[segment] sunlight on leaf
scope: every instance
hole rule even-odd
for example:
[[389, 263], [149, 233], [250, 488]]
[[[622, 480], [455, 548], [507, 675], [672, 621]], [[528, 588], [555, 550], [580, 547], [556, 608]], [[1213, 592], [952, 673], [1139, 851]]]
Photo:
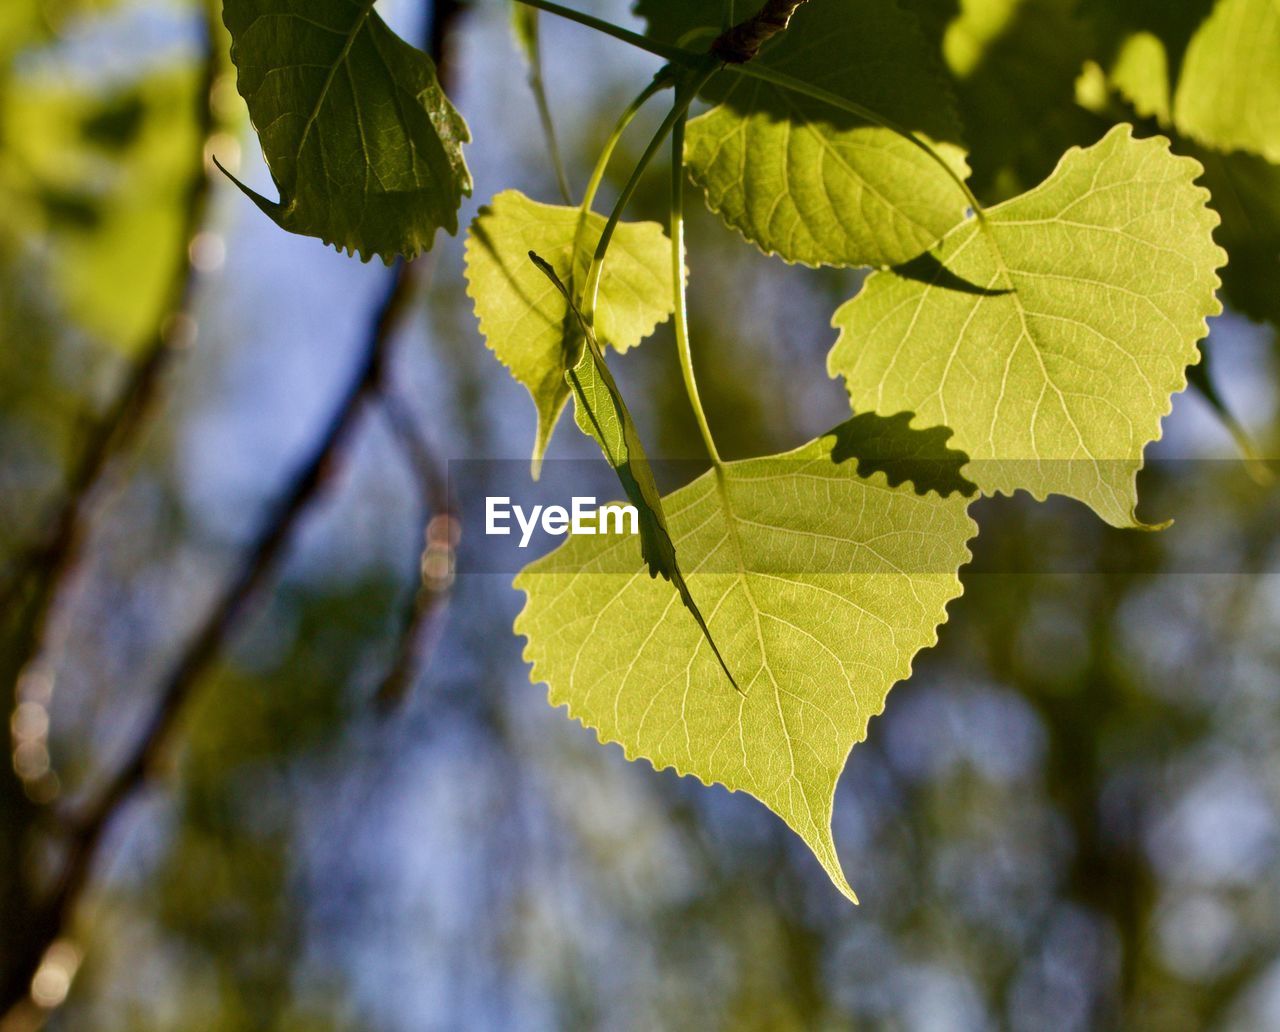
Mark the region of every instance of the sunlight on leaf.
[[[576, 357], [581, 338], [565, 298], [527, 258], [530, 250], [547, 260], [564, 283], [581, 287], [607, 219], [592, 212], [581, 226], [579, 209], [539, 203], [514, 190], [498, 194], [474, 219], [466, 244], [466, 278], [481, 330], [489, 347], [532, 396], [539, 417], [533, 456], [535, 477], [570, 390], [564, 374]], [[622, 352], [641, 342], [671, 314], [673, 291], [669, 240], [659, 224], [619, 223], [604, 268], [594, 325], [600, 342]]]
[[592, 328], [572, 298], [569, 289], [551, 265], [531, 250], [528, 257], [564, 297], [578, 326], [582, 344], [579, 357], [566, 376], [575, 398], [575, 420], [583, 434], [595, 440], [617, 475], [628, 501], [636, 508], [639, 521], [640, 551], [651, 577], [663, 577], [674, 586], [685, 608], [693, 617], [729, 679], [737, 686], [682, 575], [664, 513], [661, 496], [637, 429], [613, 377], [609, 371]]
[[890, 487], [883, 473], [862, 477], [854, 460], [836, 461], [840, 429], [787, 454], [727, 463], [664, 499], [673, 539], [681, 551], [688, 581], [742, 690], [733, 691], [695, 625], [680, 613], [670, 588], [646, 578], [627, 538], [575, 537], [516, 577], [529, 599], [515, 629], [527, 637], [533, 680], [548, 682], [551, 701], [635, 758], [752, 794], [776, 813], [807, 842], [841, 893], [854, 898], [839, 864], [830, 827], [834, 788], [852, 746], [865, 737], [869, 719], [881, 712], [890, 686], [908, 676], [914, 655], [934, 643], [948, 603], [961, 593], [957, 571], [968, 558], [967, 543], [975, 533], [963, 494], [918, 494], [912, 486]]
[[1025, 194], [988, 211], [988, 232], [974, 219], [952, 231], [933, 252], [938, 267], [984, 291], [949, 289], [929, 278], [890, 271], [871, 275], [859, 295], [836, 312], [834, 324], [842, 332], [829, 357], [830, 373], [844, 377], [855, 411], [916, 412], [915, 426], [946, 426], [955, 430], [954, 445], [975, 460], [965, 472], [987, 494], [1025, 489], [1040, 499], [1053, 492], [1082, 500], [1114, 527], [1137, 526], [1135, 480], [1146, 444], [1157, 438], [1173, 394], [1186, 388], [1186, 367], [1198, 360], [1197, 342], [1207, 334], [1206, 318], [1219, 313], [1216, 270], [1226, 258], [1211, 237], [1218, 218], [1206, 205], [1208, 193], [1191, 182], [1202, 172], [1196, 161], [1171, 155], [1165, 139], [1134, 140], [1128, 126], [1118, 126], [1093, 148], [1069, 151], [1049, 180]]
[[1280, 4], [1275, 0], [1218, 0], [1211, 14], [1193, 37], [1186, 53], [1174, 100], [1174, 119], [1180, 130], [1201, 142], [1224, 150], [1246, 150], [1280, 164]]
[[[708, 94], [718, 105], [688, 124], [686, 159], [692, 178], [704, 190], [709, 207], [764, 251], [806, 265], [881, 266], [902, 262], [925, 250], [962, 218], [966, 203], [961, 190], [928, 154], [893, 131], [861, 120], [826, 104], [766, 83], [720, 77], [729, 84]], [[847, 4], [837, 0], [812, 0], [797, 10], [788, 30], [766, 47], [757, 62], [857, 103], [931, 141], [960, 177], [967, 175], [954, 108], [937, 55], [929, 53], [915, 18], [891, 0]], [[658, 37], [672, 39], [697, 26], [719, 26], [722, 6], [718, 0], [682, 4], [669, 0], [642, 0], [636, 7]]]

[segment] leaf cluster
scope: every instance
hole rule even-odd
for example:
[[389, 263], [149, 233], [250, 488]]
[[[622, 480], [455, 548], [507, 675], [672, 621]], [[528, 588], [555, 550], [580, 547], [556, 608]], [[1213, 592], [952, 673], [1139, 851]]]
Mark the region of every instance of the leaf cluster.
[[[535, 679], [549, 683], [551, 701], [633, 756], [756, 795], [806, 840], [839, 889], [851, 897], [830, 832], [833, 792], [848, 753], [945, 619], [976, 527], [967, 512], [975, 497], [1019, 491], [1077, 499], [1113, 527], [1150, 529], [1137, 515], [1137, 473], [1218, 312], [1224, 265], [1227, 300], [1251, 316], [1280, 319], [1280, 14], [1272, 0], [1221, 0], [1169, 5], [1133, 0], [811, 0], [797, 6], [786, 30], [751, 34], [754, 5], [736, 5], [740, 29], [765, 44], [741, 65], [718, 60], [712, 42], [728, 28], [721, 0], [637, 0], [647, 36], [543, 0], [517, 4], [516, 29], [555, 149], [537, 58], [537, 8], [561, 15], [658, 54], [669, 62], [621, 117], [580, 204], [548, 205], [508, 189], [483, 206], [468, 231], [466, 273], [482, 336], [535, 402], [534, 475], [570, 396], [580, 431], [594, 439], [643, 518], [641, 540], [575, 537], [516, 579], [529, 598], [517, 623]], [[442, 227], [451, 232], [471, 182], [461, 152], [468, 130], [440, 88], [429, 59], [393, 35], [365, 0], [225, 0], [240, 83], [281, 199], [253, 198], [281, 226], [367, 256], [416, 256]], [[836, 313], [828, 369], [849, 391], [851, 420], [789, 453], [722, 462], [698, 396], [685, 310], [683, 188], [687, 178], [728, 227], [765, 253], [801, 265], [873, 270]], [[672, 317], [685, 383], [711, 462], [706, 474], [661, 498], [636, 427], [608, 365]], [[636, 110], [667, 94], [672, 106], [608, 217], [594, 211], [595, 191]], [[635, 185], [669, 137], [673, 144], [669, 225], [624, 221]]]

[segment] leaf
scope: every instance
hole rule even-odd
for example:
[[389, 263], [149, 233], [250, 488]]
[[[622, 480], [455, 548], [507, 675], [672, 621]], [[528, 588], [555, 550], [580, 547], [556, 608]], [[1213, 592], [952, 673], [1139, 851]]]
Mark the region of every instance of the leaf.
[[[1222, 274], [1224, 298], [1237, 310], [1255, 320], [1270, 320], [1280, 326], [1280, 166], [1245, 151], [1224, 152], [1196, 142], [1189, 135], [1174, 142], [1177, 150], [1199, 160], [1205, 168], [1202, 183], [1210, 192], [1213, 206], [1223, 221], [1214, 235], [1231, 257]], [[1182, 95], [1178, 67], [1187, 70], [1182, 58], [1193, 40], [1201, 42], [1210, 25], [1203, 18], [1211, 3], [1189, 7], [1151, 2], [1111, 5], [1095, 0], [1091, 17], [1100, 33], [1114, 38], [1114, 53], [1107, 69], [1107, 81], [1142, 117], [1153, 118], [1164, 128], [1192, 134], [1195, 128], [1175, 123], [1174, 94]], [[1231, 60], [1220, 62], [1218, 73], [1232, 75]], [[1253, 103], [1236, 113], [1242, 117], [1252, 117]], [[1258, 95], [1264, 95], [1267, 89], [1259, 84]]]
[[904, 0], [904, 6], [917, 13], [931, 45], [940, 52], [950, 75], [971, 155], [971, 186], [984, 200], [1004, 199], [1025, 189], [1048, 175], [1067, 146], [1095, 141], [1105, 128], [1095, 128], [1097, 119], [1073, 103], [1076, 79], [1090, 51], [1090, 29], [1077, 13], [1077, 0]]
[[[530, 392], [539, 415], [533, 457], [535, 477], [570, 389], [564, 377], [581, 341], [567, 301], [527, 258], [531, 249], [550, 262], [559, 277], [571, 285], [582, 283], [606, 223], [605, 217], [591, 212], [580, 229], [579, 209], [537, 203], [515, 190], [500, 193], [474, 219], [466, 244], [466, 277], [480, 327], [490, 349]], [[649, 222], [618, 224], [603, 271], [594, 325], [599, 340], [622, 352], [639, 343], [672, 313], [673, 289], [669, 240], [660, 226]]]
[[594, 439], [615, 471], [629, 501], [637, 508], [642, 557], [652, 579], [661, 576], [673, 584], [682, 602], [696, 622], [732, 684], [737, 688], [733, 675], [725, 663], [680, 570], [663, 511], [662, 500], [636, 428], [620, 392], [607, 367], [592, 328], [573, 301], [569, 291], [552, 266], [531, 250], [528, 255], [535, 267], [546, 276], [565, 300], [581, 332], [580, 356], [565, 376], [575, 395], [575, 420], [583, 433]]
[[1184, 59], [1174, 99], [1174, 120], [1180, 131], [1205, 144], [1225, 150], [1245, 150], [1280, 164], [1280, 0], [1218, 0], [1210, 15], [1193, 36]]
[[521, 573], [514, 584], [529, 595], [515, 630], [526, 637], [532, 680], [548, 682], [550, 701], [635, 758], [753, 795], [780, 816], [807, 843], [842, 894], [855, 899], [840, 867], [830, 827], [834, 789], [850, 748], [864, 737], [869, 719], [881, 712], [890, 686], [909, 675], [914, 654], [934, 643], [947, 604], [962, 591], [957, 574], [976, 528], [967, 515], [965, 498], [889, 487], [883, 472], [860, 478], [855, 463], [834, 461], [839, 430], [784, 455], [734, 462], [705, 474], [665, 499], [672, 537], [684, 557], [691, 588], [711, 604], [706, 617], [743, 692], [732, 691], [691, 623], [674, 615], [671, 594], [645, 577], [619, 540], [577, 536]]
[[[830, 372], [844, 377], [854, 409], [884, 413], [915, 412], [914, 426], [947, 426], [955, 430], [954, 445], [974, 459], [967, 472], [985, 494], [1026, 489], [1039, 499], [1052, 492], [1082, 500], [1113, 526], [1137, 526], [1135, 480], [1145, 445], [1159, 436], [1159, 422], [1186, 383], [1185, 368], [1198, 360], [1196, 342], [1207, 334], [1205, 318], [1218, 313], [1216, 270], [1226, 257], [1211, 239], [1217, 216], [1206, 207], [1208, 193], [1192, 183], [1201, 170], [1196, 161], [1171, 155], [1163, 138], [1137, 141], [1124, 124], [1088, 150], [1072, 149], [1040, 187], [988, 211], [986, 230], [974, 219], [953, 230], [930, 254], [936, 273], [881, 272], [869, 277], [861, 293], [836, 312], [834, 323], [841, 333], [829, 357]], [[975, 288], [939, 287], [942, 270]]]
[[373, 0], [224, 0], [224, 20], [231, 35], [238, 90], [245, 99], [280, 197], [278, 204], [240, 186], [282, 229], [314, 237], [366, 260], [376, 253], [390, 264], [395, 256], [413, 257], [430, 248], [438, 227], [455, 234], [461, 198], [471, 194], [472, 184], [460, 147], [469, 140], [468, 128], [440, 88], [432, 59], [394, 34], [373, 9]]
[[1246, 151], [1280, 164], [1280, 5], [1273, 0], [1200, 0], [1192, 5], [1132, 0], [1117, 5], [1110, 0], [1092, 0], [1090, 15], [1101, 36], [1112, 38], [1110, 60], [1106, 63], [1109, 81], [1143, 117], [1151, 117], [1206, 146], [1224, 151]]
[[[759, 81], [724, 74], [708, 97], [719, 105], [688, 124], [685, 158], [693, 180], [704, 190], [709, 207], [762, 250], [805, 265], [895, 265], [925, 250], [962, 218], [967, 202], [956, 182], [925, 151], [891, 130], [857, 118], [830, 105]], [[755, 62], [851, 101], [928, 139], [960, 178], [967, 174], [952, 102], [936, 55], [928, 50], [915, 19], [892, 0], [809, 0]], [[636, 11], [649, 19], [653, 34], [673, 40], [695, 26], [719, 26], [722, 8], [720, 0], [676, 4], [675, 0], [641, 0]]]
[[1079, 13], [1088, 23], [1095, 40], [1095, 58], [1109, 82], [1143, 118], [1155, 118], [1165, 127], [1172, 125], [1173, 93], [1187, 47], [1209, 12], [1214, 0], [1172, 3], [1162, 0], [1081, 0]]
[[1172, 120], [1168, 52], [1160, 38], [1152, 32], [1138, 31], [1126, 36], [1120, 43], [1112, 63], [1109, 76], [1111, 85], [1130, 102], [1137, 113], [1144, 118], [1154, 118], [1162, 127], [1170, 127]]
[[1280, 328], [1280, 166], [1243, 152], [1224, 154], [1198, 148], [1195, 153], [1205, 166], [1203, 182], [1212, 195], [1214, 208], [1221, 215], [1222, 223], [1216, 237], [1230, 255], [1230, 261], [1221, 273], [1225, 298], [1235, 309], [1255, 320], [1269, 320]]
[[66, 83], [65, 77], [32, 76], [16, 89], [0, 92], [0, 230], [38, 242], [37, 258], [64, 314], [95, 338], [125, 354], [132, 354], [151, 337], [165, 312], [176, 264], [185, 247], [187, 195], [193, 178], [203, 175], [197, 112], [202, 79], [191, 66], [153, 71], [139, 80], [108, 92]]

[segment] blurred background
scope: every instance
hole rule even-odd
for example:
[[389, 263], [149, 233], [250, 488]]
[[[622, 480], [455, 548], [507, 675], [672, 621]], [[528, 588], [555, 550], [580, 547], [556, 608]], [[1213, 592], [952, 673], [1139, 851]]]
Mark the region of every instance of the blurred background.
[[[212, 154], [261, 192], [275, 195], [236, 91], [216, 13], [184, 0], [4, 0], [0, 15], [0, 543], [9, 747], [0, 800], [0, 961], [33, 990], [4, 1027], [76, 1030], [775, 1029], [1280, 1029], [1280, 502], [1238, 462], [1235, 442], [1200, 394], [1179, 395], [1142, 481], [1144, 518], [1178, 520], [1165, 534], [1114, 532], [1073, 502], [981, 501], [975, 559], [940, 638], [853, 752], [836, 798], [836, 841], [862, 907], [845, 903], [799, 840], [754, 800], [632, 763], [545, 703], [510, 629], [522, 601], [505, 575], [449, 574], [456, 531], [421, 466], [453, 459], [525, 459], [533, 437], [533, 405], [482, 345], [463, 289], [461, 240], [442, 237], [404, 305], [386, 356], [397, 407], [364, 406], [308, 484], [281, 543], [192, 660], [192, 636], [207, 633], [297, 484], [362, 366], [394, 273], [280, 231], [210, 167]], [[846, 418], [844, 389], [825, 375], [830, 313], [858, 287], [857, 273], [795, 269], [761, 257], [699, 207], [689, 219], [693, 333], [709, 415], [728, 458], [784, 450]], [[477, 186], [462, 218], [505, 187], [556, 202], [556, 186], [505, 2], [479, 0], [447, 18], [446, 78], [476, 140], [466, 152]], [[572, 185], [578, 191], [618, 111], [658, 68], [654, 60], [577, 26], [542, 19], [545, 73]], [[1266, 455], [1278, 444], [1275, 326], [1229, 310], [1212, 325], [1213, 382]], [[668, 329], [614, 363], [653, 456], [701, 457]], [[979, 168], [988, 198], [1039, 180], [1068, 142], [1090, 142], [1108, 123], [1064, 98], [1071, 119], [1039, 119], [1048, 166], [1030, 145], [1004, 168]], [[384, 0], [377, 8], [407, 39], [423, 40], [431, 3]], [[179, 701], [160, 744], [112, 791], [171, 694]], [[141, 376], [123, 443], [101, 433], [103, 414]], [[627, 136], [611, 174], [626, 174], [661, 113], [655, 106]], [[638, 215], [661, 217], [667, 178], [656, 168], [637, 202]], [[594, 446], [564, 425], [551, 457], [591, 459]], [[90, 472], [95, 486], [67, 523], [64, 500]], [[579, 5], [632, 25], [625, 0]], [[394, 705], [374, 702], [399, 660]]]

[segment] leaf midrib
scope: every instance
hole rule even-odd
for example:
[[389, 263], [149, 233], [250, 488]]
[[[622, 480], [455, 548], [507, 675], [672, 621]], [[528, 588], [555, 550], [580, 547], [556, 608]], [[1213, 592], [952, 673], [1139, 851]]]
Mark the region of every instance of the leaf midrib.
[[[355, 19], [345, 38], [343, 46], [329, 69], [312, 111], [304, 127], [294, 156], [296, 161], [300, 161], [302, 153], [313, 127], [328, 96], [339, 68], [348, 61], [350, 52], [355, 40], [365, 25], [373, 9], [375, 0], [364, 0], [363, 7]], [[353, 97], [355, 89], [353, 82]]]

